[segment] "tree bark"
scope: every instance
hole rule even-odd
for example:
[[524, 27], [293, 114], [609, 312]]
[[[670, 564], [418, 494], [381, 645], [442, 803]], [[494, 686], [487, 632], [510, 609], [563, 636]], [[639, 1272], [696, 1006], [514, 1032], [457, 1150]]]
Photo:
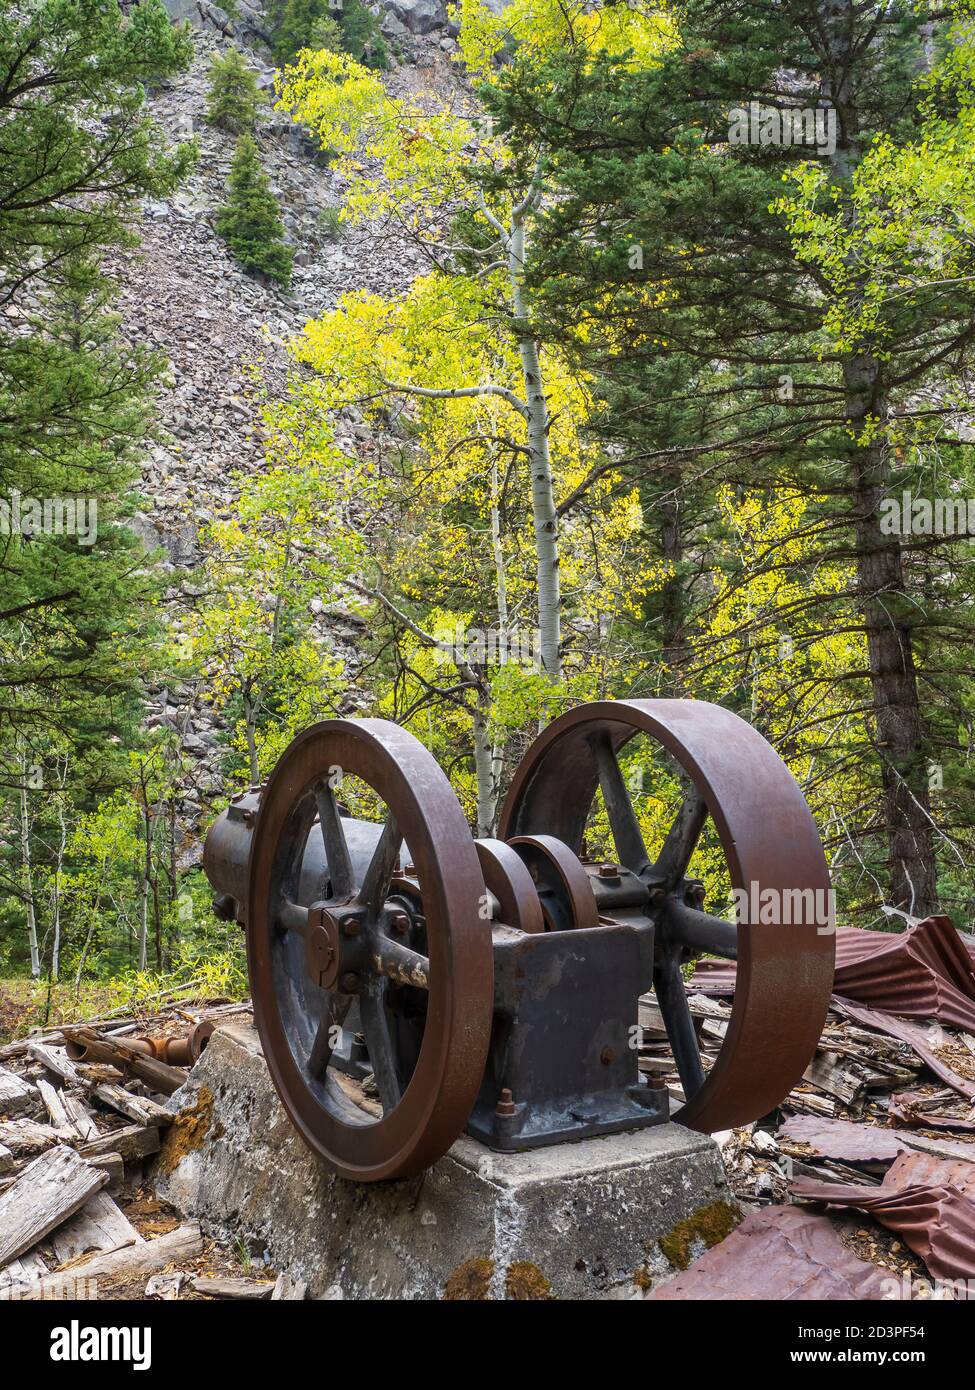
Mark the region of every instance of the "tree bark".
[[[882, 532], [877, 507], [889, 489], [888, 445], [879, 442], [858, 449], [850, 456], [854, 491], [857, 585], [867, 638], [876, 744], [881, 764], [888, 857], [890, 905], [921, 918], [939, 910], [936, 860], [913, 639], [913, 607], [907, 593], [902, 542], [899, 537]], [[865, 416], [885, 418], [880, 364], [869, 356], [858, 356], [844, 363], [848, 416], [854, 429], [862, 428]]]

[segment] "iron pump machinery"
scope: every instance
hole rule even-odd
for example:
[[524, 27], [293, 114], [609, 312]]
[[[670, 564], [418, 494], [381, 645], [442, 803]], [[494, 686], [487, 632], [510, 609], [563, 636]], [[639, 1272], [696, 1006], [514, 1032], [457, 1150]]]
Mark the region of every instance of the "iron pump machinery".
[[[835, 940], [810, 909], [789, 925], [735, 922], [706, 911], [703, 884], [687, 871], [709, 817], [733, 887], [747, 894], [755, 884], [798, 903], [825, 902], [829, 882], [825, 855], [807, 803], [788, 769], [760, 734], [729, 710], [705, 702], [665, 699], [597, 702], [577, 707], [548, 725], [519, 763], [502, 810], [497, 838], [474, 839], [450, 782], [432, 755], [406, 729], [379, 719], [332, 719], [307, 728], [285, 751], [265, 786], [236, 797], [209, 830], [203, 860], [220, 912], [244, 924], [256, 1026], [280, 1101], [306, 1142], [344, 1178], [367, 1182], [410, 1176], [436, 1161], [464, 1131], [496, 1150], [517, 1150], [675, 1121], [707, 1133], [743, 1124], [769, 1113], [800, 1079], [819, 1041], [832, 985]], [[737, 961], [737, 980], [727, 1032], [715, 1062], [704, 1071], [681, 968], [701, 953]], [[654, 764], [673, 769], [684, 792], [657, 857], [649, 855], [623, 771], [638, 738], [655, 743]], [[638, 1000], [653, 988], [681, 1080], [684, 1102], [672, 1115], [668, 1091], [640, 1076]], [[590, 859], [584, 848], [595, 807], [611, 837], [615, 858]]]

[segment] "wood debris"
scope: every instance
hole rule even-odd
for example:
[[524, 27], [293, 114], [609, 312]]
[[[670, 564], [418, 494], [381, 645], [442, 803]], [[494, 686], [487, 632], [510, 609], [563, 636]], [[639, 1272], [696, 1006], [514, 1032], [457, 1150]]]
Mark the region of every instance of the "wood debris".
[[[203, 1243], [196, 1224], [181, 1225], [161, 1210], [139, 1230], [117, 1201], [141, 1178], [142, 1163], [160, 1150], [160, 1132], [173, 1122], [167, 1096], [185, 1081], [188, 1070], [168, 1065], [127, 1044], [120, 1032], [145, 1031], [145, 1021], [120, 1020], [109, 1031], [66, 1027], [0, 1047], [0, 1299], [71, 1296], [78, 1279], [125, 1280], [158, 1276], [156, 1297], [177, 1298], [184, 1279], [162, 1271], [174, 1261], [198, 1259]], [[241, 1005], [221, 1005], [209, 1010], [158, 1016], [161, 1036], [186, 1035], [186, 1025], [241, 1011]], [[85, 1058], [69, 1055], [68, 1045], [81, 1036], [85, 1042]], [[263, 1291], [249, 1296], [271, 1298], [273, 1279]]]

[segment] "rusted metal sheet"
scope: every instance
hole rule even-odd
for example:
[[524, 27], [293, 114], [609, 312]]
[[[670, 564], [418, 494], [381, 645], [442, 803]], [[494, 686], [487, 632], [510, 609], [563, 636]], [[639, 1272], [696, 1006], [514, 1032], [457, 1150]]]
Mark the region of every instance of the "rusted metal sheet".
[[[895, 934], [840, 927], [836, 933], [836, 968], [833, 988], [837, 995], [907, 1017], [936, 1019], [944, 1024], [975, 1033], [975, 959], [947, 917], [930, 917]], [[734, 991], [735, 965], [724, 961], [700, 960], [690, 988], [709, 994], [729, 995]]]
[[787, 1301], [828, 1300], [854, 1301], [899, 1298], [898, 1283], [888, 1272], [862, 1260], [844, 1244], [830, 1219], [795, 1206], [770, 1206], [749, 1214], [736, 1231], [693, 1263], [688, 1270], [651, 1292], [648, 1298], [660, 1301], [707, 1300], [764, 1300]]
[[856, 1004], [836, 996], [832, 1006], [845, 1016], [865, 1025], [907, 1042], [933, 1073], [962, 1095], [975, 1099], [975, 1082], [957, 1073], [932, 1050], [930, 1038], [924, 1028], [881, 1011]]
[[930, 1274], [937, 1279], [975, 1279], [975, 1165], [962, 1161], [938, 1159], [926, 1154], [913, 1153], [898, 1155], [879, 1188], [847, 1184], [820, 1183], [803, 1179], [795, 1181], [790, 1189], [794, 1196], [834, 1207], [850, 1207], [872, 1214], [882, 1225], [897, 1233], [924, 1262]]
[[928, 1098], [917, 1092], [902, 1092], [890, 1096], [888, 1103], [888, 1117], [897, 1123], [918, 1128], [952, 1131], [962, 1133], [975, 1133], [975, 1119], [961, 1118], [950, 1114], [938, 1113], [929, 1109], [925, 1103]]
[[910, 1146], [892, 1130], [866, 1124], [806, 1115], [794, 1115], [777, 1130], [777, 1138], [808, 1145], [821, 1156], [843, 1162], [874, 1163], [892, 1162], [902, 1153], [909, 1151]]

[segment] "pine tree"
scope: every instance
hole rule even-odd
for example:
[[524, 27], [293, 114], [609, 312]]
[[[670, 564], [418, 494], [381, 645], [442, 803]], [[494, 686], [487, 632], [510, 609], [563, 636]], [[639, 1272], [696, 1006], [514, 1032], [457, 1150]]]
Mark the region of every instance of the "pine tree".
[[221, 211], [217, 223], [217, 231], [227, 242], [235, 257], [246, 270], [267, 276], [272, 281], [284, 287], [290, 283], [292, 251], [283, 241], [284, 229], [277, 203], [271, 191], [269, 180], [261, 165], [258, 148], [253, 138], [245, 133], [238, 141], [231, 169], [228, 201]]
[[244, 61], [238, 49], [231, 47], [224, 56], [215, 55], [211, 64], [207, 111], [207, 119], [213, 124], [235, 134], [253, 130], [256, 121], [259, 95], [255, 77]]
[[[513, 63], [494, 109], [527, 165], [547, 149], [552, 198], [534, 246], [533, 280], [543, 328], [604, 374], [618, 398], [630, 391], [629, 429], [617, 414], [617, 435], [638, 461], [654, 458], [640, 435], [639, 395], [668, 362], [694, 365], [674, 397], [647, 402], [652, 412], [679, 411], [699, 429], [661, 461], [742, 491], [789, 491], [814, 500], [803, 527], [820, 527], [820, 563], [846, 562], [854, 571], [846, 593], [810, 596], [822, 634], [851, 623], [866, 642], [867, 664], [834, 672], [833, 683], [867, 719], [867, 738], [854, 750], [838, 727], [836, 745], [823, 751], [837, 769], [856, 760], [872, 781], [837, 841], [857, 880], [885, 881], [884, 901], [919, 916], [937, 908], [937, 851], [973, 826], [966, 781], [939, 825], [933, 821], [928, 765], [958, 754], [957, 730], [968, 722], [957, 646], [969, 626], [962, 607], [950, 610], [932, 539], [884, 535], [877, 502], [910, 483], [918, 495], [945, 491], [934, 476], [949, 458], [959, 487], [965, 469], [948, 402], [932, 408], [928, 392], [955, 394], [971, 355], [973, 306], [969, 266], [937, 278], [907, 264], [892, 288], [869, 274], [872, 242], [854, 238], [870, 192], [857, 179], [874, 142], [907, 149], [917, 171], [932, 161], [922, 124], [924, 71], [941, 46], [958, 58], [965, 44], [904, 0], [891, 4], [763, 0], [744, 10], [735, 0], [687, 0], [670, 50], [651, 66], [564, 50], [542, 62]], [[835, 122], [831, 138], [812, 145], [774, 136], [777, 120], [797, 109]], [[903, 239], [915, 261], [933, 255], [929, 226], [921, 219]], [[749, 143], [735, 137], [736, 112], [764, 111]], [[821, 683], [792, 692], [797, 712], [825, 692]], [[873, 238], [901, 221], [882, 206]], [[762, 561], [768, 574], [787, 563], [779, 546]], [[940, 87], [936, 104], [950, 115], [951, 95]], [[813, 707], [793, 731], [816, 723]]]

